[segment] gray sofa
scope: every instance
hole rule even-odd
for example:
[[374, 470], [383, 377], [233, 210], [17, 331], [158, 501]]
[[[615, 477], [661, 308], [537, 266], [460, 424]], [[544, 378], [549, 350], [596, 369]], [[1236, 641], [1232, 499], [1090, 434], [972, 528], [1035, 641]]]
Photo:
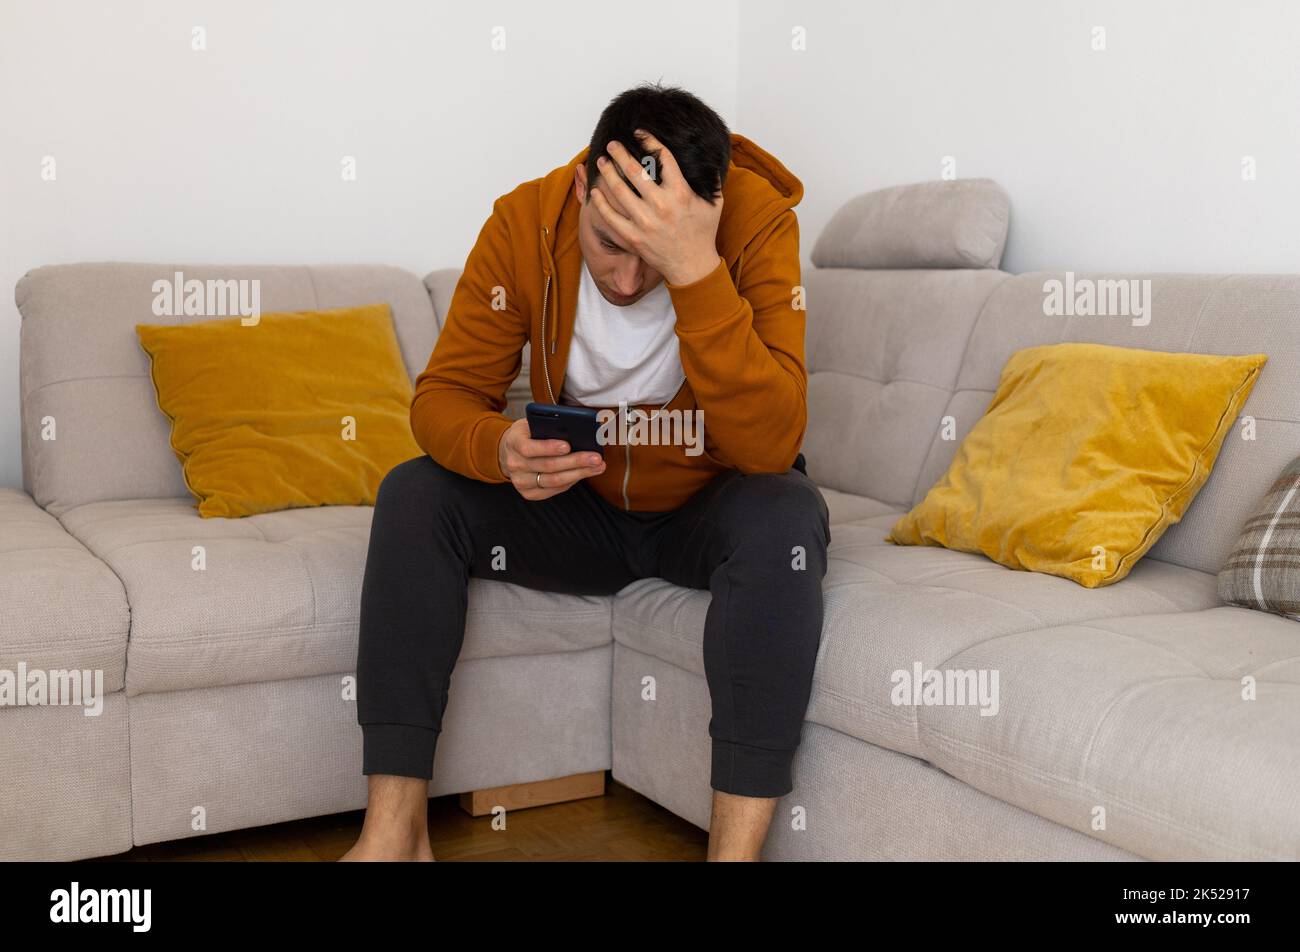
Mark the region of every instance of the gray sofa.
[[[1044, 315], [1044, 275], [1000, 272], [1009, 204], [996, 184], [977, 180], [889, 189], [849, 201], [818, 238], [807, 273], [810, 424], [803, 451], [833, 515], [825, 629], [792, 792], [779, 807], [767, 859], [1295, 859], [1300, 857], [1300, 624], [1279, 617], [1222, 605], [1214, 580], [1240, 528], [1283, 466], [1300, 453], [1300, 276], [1084, 275], [1151, 279], [1152, 321]], [[151, 283], [158, 278], [260, 278], [264, 312], [388, 301], [411, 377], [424, 367], [459, 272], [438, 270], [424, 280], [389, 267], [213, 267], [84, 263], [37, 268], [19, 282], [24, 492], [0, 489], [0, 668], [102, 669], [107, 697], [97, 718], [70, 707], [0, 708], [0, 858], [62, 859], [112, 854], [143, 844], [359, 808], [366, 802], [351, 681], [370, 509], [360, 506], [299, 509], [233, 520], [199, 518], [183, 482], [132, 325], [154, 320]], [[1015, 349], [1064, 339], [1207, 353], [1266, 352], [1271, 358], [1244, 411], [1256, 419], [1257, 440], [1228, 437], [1213, 475], [1185, 516], [1122, 583], [1091, 591], [1056, 577], [1011, 571], [973, 554], [884, 543], [891, 522], [926, 494], [990, 399], [1003, 363]], [[648, 578], [607, 599], [563, 596], [472, 580], [469, 623], [429, 793], [460, 792], [610, 769], [616, 779], [703, 828], [709, 820], [709, 702], [700, 651], [707, 595]], [[892, 672], [924, 668], [998, 671], [1001, 697], [995, 717], [971, 707], [891, 704]], [[526, 369], [510, 395], [514, 414], [528, 398]], [[1241, 678], [1257, 678], [1258, 699], [1241, 701]], [[656, 700], [641, 699], [644, 677], [657, 679]], [[192, 568], [195, 546], [205, 547], [206, 570]]]

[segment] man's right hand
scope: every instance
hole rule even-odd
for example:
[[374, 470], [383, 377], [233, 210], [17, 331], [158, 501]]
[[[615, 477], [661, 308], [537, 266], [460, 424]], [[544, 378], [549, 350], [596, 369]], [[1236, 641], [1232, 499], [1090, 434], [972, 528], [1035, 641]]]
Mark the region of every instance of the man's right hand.
[[561, 440], [536, 440], [531, 438], [527, 418], [522, 418], [515, 421], [503, 434], [498, 446], [498, 461], [501, 472], [524, 498], [533, 501], [543, 500], [566, 490], [582, 479], [597, 475], [604, 471], [605, 463], [601, 455], [589, 451], [570, 453], [568, 444]]

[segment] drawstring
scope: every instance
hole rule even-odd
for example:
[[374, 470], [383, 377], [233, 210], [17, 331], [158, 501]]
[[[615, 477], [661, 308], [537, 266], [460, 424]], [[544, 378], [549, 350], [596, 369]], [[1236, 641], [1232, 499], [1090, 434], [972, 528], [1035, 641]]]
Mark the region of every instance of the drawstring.
[[[549, 232], [548, 226], [542, 226], [542, 247], [548, 265], [547, 274], [552, 276], [556, 270], [555, 265], [547, 239]], [[552, 300], [552, 313], [553, 317], [550, 338], [550, 352], [554, 355], [558, 336], [558, 310], [554, 305], [555, 296]]]

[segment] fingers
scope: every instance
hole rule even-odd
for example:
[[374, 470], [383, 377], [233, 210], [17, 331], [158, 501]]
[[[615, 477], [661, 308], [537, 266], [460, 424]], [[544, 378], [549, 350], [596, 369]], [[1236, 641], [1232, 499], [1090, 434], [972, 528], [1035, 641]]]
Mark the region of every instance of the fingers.
[[595, 161], [601, 171], [601, 185], [591, 189], [591, 196], [603, 195], [607, 200], [606, 204], [614, 205], [620, 218], [640, 224], [645, 211], [642, 207], [643, 199], [636, 196], [616, 170], [608, 157], [603, 155]]
[[541, 490], [551, 495], [569, 488], [580, 480], [596, 475], [604, 470], [603, 463], [596, 466], [591, 466], [563, 471], [558, 473], [543, 474]]
[[552, 457], [568, 454], [570, 449], [567, 443], [558, 439], [534, 439], [528, 436], [523, 436], [512, 444], [510, 448], [516, 454], [529, 460], [539, 457]]
[[671, 151], [649, 132], [638, 129], [635, 133], [642, 147], [647, 151], [656, 153], [655, 157], [660, 167], [660, 181], [663, 187], [673, 187], [680, 182], [684, 182], [684, 178]]
[[632, 221], [615, 208], [599, 187], [591, 189], [591, 201], [609, 228], [630, 248], [634, 248], [641, 232]]
[[542, 472], [539, 480], [538, 473], [519, 470], [513, 474], [511, 482], [522, 497], [530, 501], [536, 501], [545, 499], [567, 490], [580, 480], [597, 475], [605, 469], [602, 461], [596, 466], [583, 466], [556, 471]]
[[605, 466], [602, 456], [597, 452], [588, 451], [570, 452], [571, 448], [566, 441], [558, 439], [531, 439], [526, 425], [508, 431], [503, 441], [503, 472], [518, 492], [529, 501], [544, 499], [566, 490], [579, 480], [604, 472]]
[[[632, 218], [630, 209], [623, 199], [613, 192], [612, 187], [605, 187], [606, 182], [612, 180], [623, 181], [613, 171], [607, 162], [597, 163], [603, 165], [603, 172], [598, 184], [593, 186], [592, 196], [599, 195], [622, 218], [630, 222]], [[641, 201], [624, 186], [624, 194], [628, 203], [635, 203]]]
[[[607, 145], [605, 153], [597, 157], [597, 163], [602, 173], [602, 179], [607, 178], [612, 179], [610, 191], [625, 201], [650, 198], [648, 190], [658, 186], [651, 172], [653, 165], [649, 169], [637, 161], [629, 150], [616, 140], [611, 140]], [[652, 164], [655, 160], [653, 156], [645, 156]], [[622, 174], [616, 174], [616, 170]]]
[[[632, 217], [623, 203], [614, 192], [595, 184], [591, 189], [591, 199], [599, 194], [608, 208], [612, 208], [619, 218], [632, 224]], [[602, 182], [607, 178], [615, 174], [607, 171], [598, 181]], [[628, 202], [638, 202], [636, 196], [632, 196]]]
[[503, 435], [498, 452], [502, 473], [520, 494], [529, 501], [541, 500], [565, 491], [580, 480], [598, 475], [605, 471], [605, 461], [599, 452], [587, 451], [570, 452], [571, 447], [566, 441], [558, 439], [534, 439], [530, 437], [527, 420], [521, 419], [516, 421]]
[[579, 452], [560, 456], [523, 457], [521, 461], [523, 468], [534, 472], [549, 473], [557, 473], [568, 470], [577, 469], [603, 467], [603, 460], [600, 455], [588, 452]]

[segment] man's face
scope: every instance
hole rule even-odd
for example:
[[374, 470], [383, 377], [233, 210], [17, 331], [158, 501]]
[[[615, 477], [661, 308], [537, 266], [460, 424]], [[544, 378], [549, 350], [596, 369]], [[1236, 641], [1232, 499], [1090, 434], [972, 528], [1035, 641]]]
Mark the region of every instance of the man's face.
[[[575, 192], [580, 204], [579, 229], [579, 242], [584, 261], [603, 297], [615, 306], [629, 306], [656, 288], [663, 280], [662, 276], [633, 253], [623, 247], [621, 240], [594, 205], [588, 201], [588, 188], [585, 164], [579, 164], [575, 171]], [[618, 201], [605, 188], [601, 192], [616, 206]], [[602, 180], [598, 178], [595, 183], [599, 188]]]

